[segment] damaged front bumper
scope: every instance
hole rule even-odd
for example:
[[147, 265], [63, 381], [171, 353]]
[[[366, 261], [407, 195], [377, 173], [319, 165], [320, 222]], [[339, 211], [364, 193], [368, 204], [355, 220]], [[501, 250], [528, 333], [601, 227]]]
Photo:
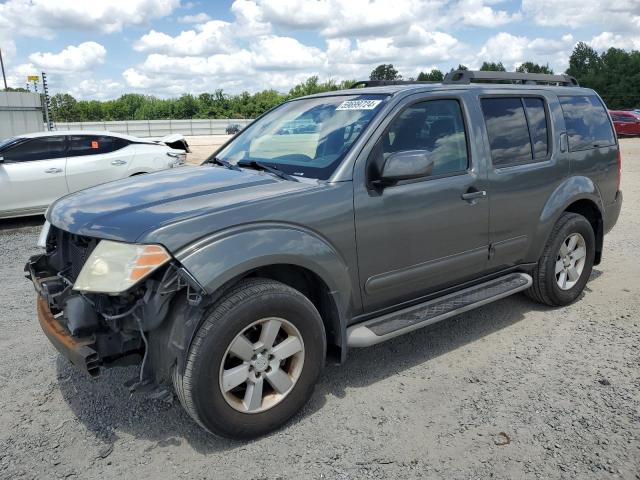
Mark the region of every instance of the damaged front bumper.
[[181, 266], [173, 263], [133, 288], [118, 295], [80, 293], [73, 290], [72, 280], [59, 272], [52, 258], [52, 254], [46, 253], [31, 257], [25, 266], [26, 277], [32, 281], [37, 294], [37, 312], [40, 325], [44, 333], [58, 351], [80, 369], [93, 377], [99, 376], [102, 367], [106, 367], [142, 364], [140, 380], [159, 384], [168, 380], [172, 367], [184, 368], [185, 355], [201, 314], [205, 306], [202, 302], [204, 291]]
[[42, 276], [46, 265], [46, 255], [38, 255], [30, 258], [25, 267], [27, 277], [33, 282], [37, 295], [37, 314], [40, 325], [46, 336], [59, 352], [79, 368], [94, 377], [99, 375], [100, 359], [95, 349], [95, 340], [93, 336], [83, 337], [74, 337], [52, 312], [51, 305], [57, 306], [57, 299], [65, 290], [64, 282], [56, 276]]
[[26, 277], [33, 283], [37, 296], [36, 304], [39, 323], [44, 333], [57, 350], [77, 367], [91, 376], [96, 378], [100, 373], [100, 367], [105, 366], [130, 364], [139, 362], [144, 352], [143, 343], [138, 332], [116, 331], [100, 320], [94, 305], [86, 297], [74, 293], [68, 280], [52, 271], [48, 264], [46, 254], [32, 256], [25, 266]]
[[59, 352], [73, 363], [77, 367], [84, 371], [93, 377], [97, 377], [100, 372], [101, 361], [99, 356], [94, 348], [95, 342], [94, 337], [85, 337], [83, 338], [73, 337], [65, 327], [59, 322], [53, 314], [46, 300], [40, 296], [37, 300], [37, 313], [39, 322], [42, 329], [46, 336]]

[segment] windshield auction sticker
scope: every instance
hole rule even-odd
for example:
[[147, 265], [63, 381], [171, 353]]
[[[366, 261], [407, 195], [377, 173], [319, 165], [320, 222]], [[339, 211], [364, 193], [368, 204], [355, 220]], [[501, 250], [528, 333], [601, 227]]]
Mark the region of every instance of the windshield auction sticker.
[[336, 109], [336, 111], [341, 110], [371, 110], [376, 108], [381, 102], [381, 100], [351, 100], [342, 102]]

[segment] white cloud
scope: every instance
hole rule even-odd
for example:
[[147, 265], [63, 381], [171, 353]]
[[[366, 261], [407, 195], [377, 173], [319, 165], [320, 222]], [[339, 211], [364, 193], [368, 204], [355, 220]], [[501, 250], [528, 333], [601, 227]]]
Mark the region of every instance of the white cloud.
[[282, 28], [319, 30], [324, 37], [342, 37], [387, 36], [400, 34], [412, 25], [428, 26], [429, 29], [454, 28], [465, 26], [488, 27], [494, 28], [521, 19], [520, 12], [511, 14], [504, 10], [497, 10], [493, 7], [502, 0], [395, 0], [391, 2], [387, 0], [238, 0], [236, 4], [242, 3], [256, 21], [276, 25]]
[[319, 66], [323, 63], [324, 56], [324, 52], [317, 48], [304, 45], [297, 40], [291, 37], [268, 36], [260, 39], [252, 48], [252, 62], [256, 69], [276, 70], [289, 69], [298, 69]]
[[153, 30], [142, 36], [134, 45], [134, 50], [142, 52], [157, 52], [172, 55], [199, 55], [224, 52], [228, 52], [234, 48], [231, 38], [231, 24], [220, 20], [213, 20], [197, 26], [195, 30], [185, 30], [175, 37]]
[[46, 71], [59, 72], [79, 72], [86, 71], [105, 62], [107, 50], [101, 45], [95, 42], [83, 42], [77, 46], [70, 45], [58, 53], [45, 53], [37, 52], [30, 55], [29, 60], [38, 68]]
[[264, 20], [262, 11], [258, 6], [254, 0], [235, 0], [231, 6], [231, 10], [236, 19], [235, 23], [237, 27], [236, 31], [239, 36], [256, 36], [271, 33], [271, 24]]
[[524, 14], [534, 19], [536, 23], [545, 26], [568, 26], [574, 28], [582, 27], [591, 25], [600, 27], [605, 26], [613, 29], [634, 32], [640, 31], [640, 1], [635, 0], [522, 0], [522, 9]]
[[44, 36], [50, 37], [58, 30], [80, 30], [110, 33], [121, 31], [126, 25], [141, 25], [152, 19], [168, 15], [181, 4], [179, 0], [102, 0], [88, 3], [76, 0], [58, 0], [54, 1], [40, 0], [10, 0], [0, 5], [0, 30], [9, 29], [19, 35], [37, 37]]
[[616, 34], [609, 32], [604, 32], [592, 38], [588, 43], [595, 49], [599, 51], [607, 50], [612, 47], [623, 49], [633, 49], [640, 50], [640, 31], [635, 36]]
[[187, 15], [178, 18], [178, 22], [181, 23], [203, 23], [208, 21], [212, 19], [210, 17], [208, 14], [204, 13], [197, 13], [199, 14]]
[[487, 5], [485, 0], [462, 0], [455, 8], [462, 11], [462, 15], [463, 23], [468, 26], [484, 27], [489, 28], [494, 28], [516, 21], [520, 20], [521, 16], [519, 12], [511, 14], [503, 10], [495, 10], [491, 7]]
[[84, 79], [70, 84], [68, 91], [71, 95], [77, 98], [105, 100], [116, 97], [124, 93], [124, 86], [122, 82], [111, 79]]
[[324, 0], [264, 0], [259, 2], [259, 8], [262, 10], [261, 15], [264, 20], [285, 27], [296, 29], [315, 29], [324, 27], [329, 21], [333, 13], [332, 2]]
[[487, 40], [478, 53], [472, 67], [477, 67], [484, 61], [502, 62], [507, 70], [512, 70], [525, 61], [531, 61], [544, 64], [549, 63], [555, 70], [560, 71], [566, 68], [569, 56], [575, 43], [572, 35], [566, 34], [559, 39], [539, 38], [531, 39], [525, 36], [515, 36], [505, 32], [501, 32]]

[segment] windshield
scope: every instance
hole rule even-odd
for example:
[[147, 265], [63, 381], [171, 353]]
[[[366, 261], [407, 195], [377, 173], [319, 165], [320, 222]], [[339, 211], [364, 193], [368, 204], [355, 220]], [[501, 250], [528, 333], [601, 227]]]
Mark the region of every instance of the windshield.
[[324, 180], [328, 179], [349, 150], [351, 146], [382, 106], [388, 96], [382, 95], [351, 95], [345, 96], [323, 97], [290, 101], [276, 108], [247, 128], [215, 157], [233, 164], [257, 161], [276, 168], [288, 174]]

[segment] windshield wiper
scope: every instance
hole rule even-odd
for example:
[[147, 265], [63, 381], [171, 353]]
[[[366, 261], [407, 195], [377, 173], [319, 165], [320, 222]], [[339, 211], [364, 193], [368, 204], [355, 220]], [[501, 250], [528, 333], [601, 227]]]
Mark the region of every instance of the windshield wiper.
[[217, 157], [212, 157], [208, 159], [203, 163], [208, 163], [220, 165], [228, 169], [233, 170], [242, 170], [236, 165], [232, 164], [229, 162], [223, 159], [221, 159]]
[[245, 167], [255, 168], [266, 171], [286, 180], [292, 181], [299, 182], [299, 179], [294, 176], [290, 175], [275, 167], [270, 166], [258, 161], [252, 160], [250, 161], [239, 161], [237, 165]]

